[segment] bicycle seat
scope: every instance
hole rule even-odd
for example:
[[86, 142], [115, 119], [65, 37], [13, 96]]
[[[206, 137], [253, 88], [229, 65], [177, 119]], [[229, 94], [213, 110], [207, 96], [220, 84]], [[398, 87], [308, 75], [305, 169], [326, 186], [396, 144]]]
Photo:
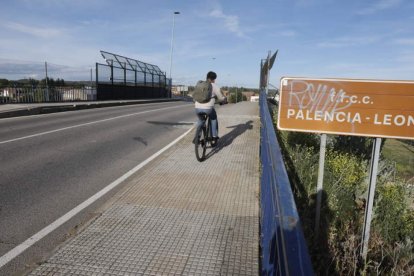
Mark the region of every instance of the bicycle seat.
[[203, 116], [201, 117], [207, 118], [208, 114], [203, 112], [197, 114], [201, 116]]

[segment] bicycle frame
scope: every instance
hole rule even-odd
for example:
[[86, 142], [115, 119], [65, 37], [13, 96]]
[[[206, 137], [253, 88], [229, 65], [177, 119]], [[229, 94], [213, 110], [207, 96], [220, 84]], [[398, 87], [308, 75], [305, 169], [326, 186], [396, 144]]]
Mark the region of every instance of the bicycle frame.
[[207, 114], [203, 114], [203, 124], [196, 135], [195, 147], [195, 151], [197, 160], [201, 162], [205, 160], [207, 145], [209, 143], [211, 147], [212, 136], [211, 129], [211, 121], [208, 115]]

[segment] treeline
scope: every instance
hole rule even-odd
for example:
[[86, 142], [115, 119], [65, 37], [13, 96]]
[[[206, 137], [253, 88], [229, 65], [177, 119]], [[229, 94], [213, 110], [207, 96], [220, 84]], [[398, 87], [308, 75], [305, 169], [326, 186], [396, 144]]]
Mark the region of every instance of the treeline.
[[231, 86], [233, 87], [226, 86], [221, 87], [222, 90], [230, 92], [228, 93], [241, 92], [254, 92], [255, 94], [259, 94], [259, 89], [248, 88], [242, 87], [237, 87]]
[[[227, 99], [229, 103], [235, 103], [243, 101], [247, 101], [247, 99], [246, 95], [243, 95], [243, 92], [254, 92], [255, 94], [259, 94], [259, 89], [247, 88], [243, 87], [227, 86], [223, 86], [222, 85], [221, 90], [226, 96], [227, 94]], [[194, 86], [188, 86], [188, 90], [190, 94], [194, 91]]]
[[7, 87], [28, 88], [32, 88], [34, 89], [44, 87], [63, 87], [68, 86], [76, 88], [79, 88], [92, 85], [87, 81], [66, 81], [60, 78], [55, 79], [50, 77], [39, 80], [33, 79], [34, 78], [15, 80], [11, 80], [0, 78], [0, 87], [4, 88]]
[[[230, 86], [222, 86], [221, 89], [223, 91], [228, 91], [229, 93], [242, 92], [254, 92], [255, 94], [259, 94], [259, 89], [249, 88], [242, 87]], [[188, 86], [188, 91], [190, 92], [194, 90], [194, 86]]]
[[57, 78], [56, 80], [53, 78], [48, 78], [50, 77], [39, 80], [34, 79], [30, 78], [28, 79], [12, 80], [4, 79], [0, 79], [0, 86], [3, 87], [24, 87], [37, 88], [38, 86], [43, 87], [47, 86], [52, 87], [62, 87], [66, 85], [64, 79]]

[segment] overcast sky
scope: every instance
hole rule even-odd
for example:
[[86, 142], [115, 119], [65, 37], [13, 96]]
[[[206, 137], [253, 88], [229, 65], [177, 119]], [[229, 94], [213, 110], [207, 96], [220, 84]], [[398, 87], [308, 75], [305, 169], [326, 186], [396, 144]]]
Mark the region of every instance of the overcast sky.
[[256, 88], [259, 84], [259, 70], [260, 60], [266, 57], [269, 51], [280, 50], [269, 79], [272, 85], [279, 86], [280, 77], [285, 76], [410, 80], [414, 80], [414, 1], [408, 0], [257, 0], [190, 0], [117, 0], [2, 0], [0, 12], [0, 78], [17, 79], [25, 77], [44, 78], [44, 61], [48, 62], [49, 77], [69, 79], [90, 79], [90, 68], [94, 68], [96, 62], [104, 63], [100, 49], [156, 65], [169, 75], [173, 14], [175, 10], [181, 13], [175, 16], [175, 29], [172, 74], [175, 84], [193, 85], [199, 79], [203, 79], [208, 70], [217, 71], [219, 85], [233, 85]]

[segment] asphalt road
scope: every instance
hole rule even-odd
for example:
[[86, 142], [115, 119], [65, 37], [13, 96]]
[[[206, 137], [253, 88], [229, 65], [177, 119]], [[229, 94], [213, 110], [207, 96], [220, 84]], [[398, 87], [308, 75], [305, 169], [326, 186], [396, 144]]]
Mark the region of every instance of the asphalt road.
[[[192, 103], [172, 102], [93, 109], [34, 116], [4, 119], [0, 119], [0, 257], [97, 192], [155, 153], [188, 130], [196, 120]], [[46, 238], [27, 253], [23, 260], [16, 260], [18, 266], [32, 261], [32, 257], [55, 246], [76, 225], [89, 218], [94, 210], [87, 210], [82, 216], [60, 228], [53, 234], [54, 238]], [[89, 208], [99, 208], [95, 205]]]

